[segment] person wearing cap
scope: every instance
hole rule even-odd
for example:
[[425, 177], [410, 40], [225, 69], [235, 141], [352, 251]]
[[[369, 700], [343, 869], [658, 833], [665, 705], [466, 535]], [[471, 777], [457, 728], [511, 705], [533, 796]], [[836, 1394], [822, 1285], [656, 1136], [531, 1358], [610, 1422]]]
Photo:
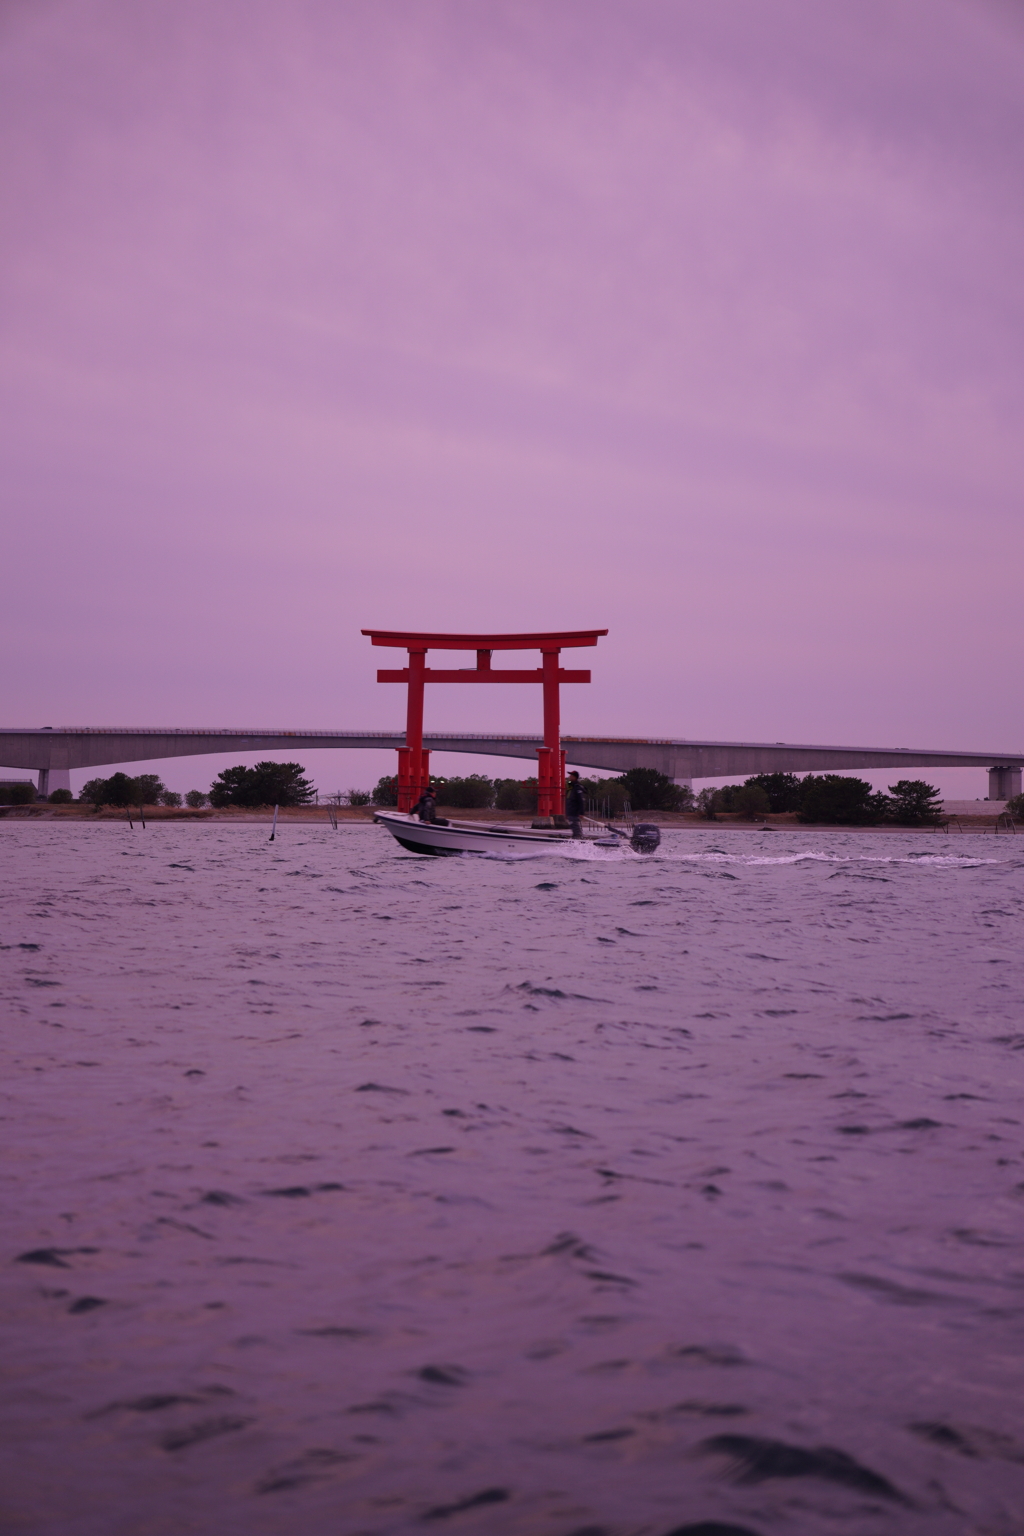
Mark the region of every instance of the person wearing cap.
[[418, 801], [412, 808], [409, 814], [413, 816], [418, 816], [421, 821], [433, 823], [437, 821], [436, 812], [436, 792], [432, 785], [428, 785], [423, 791]]
[[566, 789], [565, 802], [565, 813], [570, 825], [574, 839], [581, 839], [583, 835], [581, 824], [581, 818], [585, 811], [585, 802], [583, 789], [579, 781], [579, 773], [574, 770], [569, 773]]

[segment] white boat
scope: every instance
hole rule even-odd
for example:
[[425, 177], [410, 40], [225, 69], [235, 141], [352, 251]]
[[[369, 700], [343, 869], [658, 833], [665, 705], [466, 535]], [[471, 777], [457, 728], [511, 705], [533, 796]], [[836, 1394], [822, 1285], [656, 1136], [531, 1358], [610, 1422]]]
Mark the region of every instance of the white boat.
[[[532, 829], [524, 827], [462, 822], [440, 819], [435, 822], [425, 822], [412, 815], [396, 811], [377, 810], [374, 819], [385, 826], [403, 848], [421, 855], [443, 856], [479, 852], [497, 854], [510, 852], [539, 854], [572, 842], [571, 832], [563, 829]], [[653, 852], [660, 840], [660, 832], [652, 824], [640, 824], [626, 831], [595, 826], [585, 840], [593, 845], [605, 848], [627, 846], [638, 852]]]

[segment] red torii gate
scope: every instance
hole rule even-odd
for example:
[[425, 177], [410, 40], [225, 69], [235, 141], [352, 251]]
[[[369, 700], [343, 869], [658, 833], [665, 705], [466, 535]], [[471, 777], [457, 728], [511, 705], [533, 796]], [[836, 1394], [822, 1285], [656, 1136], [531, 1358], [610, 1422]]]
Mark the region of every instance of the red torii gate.
[[[408, 683], [406, 746], [399, 749], [398, 808], [408, 812], [429, 783], [429, 752], [422, 749], [425, 683], [541, 683], [543, 687], [544, 746], [538, 749], [538, 814], [544, 816], [562, 814], [564, 807], [564, 775], [565, 755], [560, 746], [559, 683], [590, 683], [590, 670], [566, 670], [559, 666], [560, 649], [596, 645], [598, 638], [609, 633], [606, 629], [562, 633], [483, 635], [422, 634], [363, 629], [374, 645], [408, 649], [409, 662], [407, 668], [377, 670], [378, 683]], [[491, 655], [494, 650], [541, 650], [542, 668], [528, 670], [492, 670]], [[425, 667], [427, 650], [476, 651], [475, 669], [438, 670]]]

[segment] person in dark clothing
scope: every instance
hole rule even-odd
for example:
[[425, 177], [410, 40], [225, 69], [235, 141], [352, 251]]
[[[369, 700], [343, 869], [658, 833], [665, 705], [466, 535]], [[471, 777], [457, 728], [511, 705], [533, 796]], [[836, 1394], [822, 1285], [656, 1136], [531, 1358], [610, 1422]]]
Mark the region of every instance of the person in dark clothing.
[[423, 822], [436, 822], [436, 794], [434, 788], [428, 785], [423, 791], [419, 799], [410, 811], [410, 815], [417, 816]]
[[585, 800], [583, 790], [579, 780], [579, 773], [575, 770], [570, 772], [566, 788], [565, 803], [565, 813], [571, 828], [573, 838], [579, 839], [583, 836], [581, 824], [581, 818], [585, 811]]

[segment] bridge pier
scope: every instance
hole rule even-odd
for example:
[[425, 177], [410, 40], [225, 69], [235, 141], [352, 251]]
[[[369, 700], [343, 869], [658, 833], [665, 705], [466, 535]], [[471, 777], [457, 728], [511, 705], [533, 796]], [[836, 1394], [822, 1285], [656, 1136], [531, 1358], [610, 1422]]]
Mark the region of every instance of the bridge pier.
[[48, 798], [49, 794], [58, 789], [66, 789], [70, 791], [70, 771], [66, 768], [39, 768], [38, 773], [37, 793], [42, 800]]
[[1020, 795], [1022, 791], [1022, 770], [1020, 766], [1004, 765], [997, 765], [989, 768], [988, 773], [989, 784], [988, 795], [989, 800], [1005, 801]]

